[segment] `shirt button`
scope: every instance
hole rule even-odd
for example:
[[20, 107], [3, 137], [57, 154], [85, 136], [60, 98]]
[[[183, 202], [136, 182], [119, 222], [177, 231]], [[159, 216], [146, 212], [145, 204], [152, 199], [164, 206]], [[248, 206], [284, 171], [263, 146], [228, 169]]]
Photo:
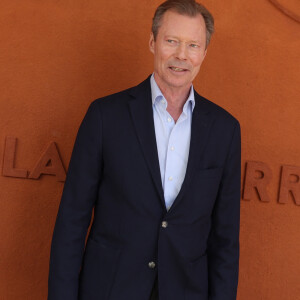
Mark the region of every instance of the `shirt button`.
[[168, 122], [171, 122], [172, 121], [170, 117], [167, 118]]
[[170, 180], [168, 181], [172, 181], [173, 179], [173, 177], [171, 175], [168, 179]]
[[167, 102], [164, 100], [160, 101], [164, 104]]
[[149, 268], [154, 269], [156, 265], [155, 266], [155, 262], [152, 261], [148, 263]]
[[175, 149], [172, 145], [171, 150], [171, 151], [175, 151], [173, 150]]
[[167, 221], [163, 221], [162, 223], [162, 227], [165, 228], [167, 228], [168, 224], [168, 222]]

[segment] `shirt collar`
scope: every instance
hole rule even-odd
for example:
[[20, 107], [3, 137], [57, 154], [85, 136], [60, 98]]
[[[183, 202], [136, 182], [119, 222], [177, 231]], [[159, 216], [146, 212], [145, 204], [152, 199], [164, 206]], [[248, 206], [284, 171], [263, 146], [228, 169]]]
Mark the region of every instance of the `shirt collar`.
[[[150, 80], [151, 88], [152, 103], [154, 106], [156, 102], [165, 98], [162, 93], [156, 82], [154, 78], [154, 72], [151, 76]], [[187, 107], [190, 102], [192, 106], [192, 111], [193, 111], [195, 104], [194, 91], [193, 84], [190, 89], [190, 93], [183, 107], [183, 110], [186, 114]], [[167, 104], [167, 101], [166, 102]]]

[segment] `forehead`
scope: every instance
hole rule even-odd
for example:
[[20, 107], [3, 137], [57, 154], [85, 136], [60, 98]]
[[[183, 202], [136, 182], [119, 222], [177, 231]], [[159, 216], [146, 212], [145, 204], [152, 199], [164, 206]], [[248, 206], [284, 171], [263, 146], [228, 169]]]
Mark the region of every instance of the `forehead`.
[[176, 12], [172, 11], [167, 11], [163, 16], [161, 22], [160, 27], [158, 31], [158, 35], [163, 36], [174, 36], [180, 38], [194, 40], [200, 40], [205, 39], [206, 35], [206, 28], [204, 20], [201, 14], [197, 14], [194, 18], [186, 15], [182, 15]]

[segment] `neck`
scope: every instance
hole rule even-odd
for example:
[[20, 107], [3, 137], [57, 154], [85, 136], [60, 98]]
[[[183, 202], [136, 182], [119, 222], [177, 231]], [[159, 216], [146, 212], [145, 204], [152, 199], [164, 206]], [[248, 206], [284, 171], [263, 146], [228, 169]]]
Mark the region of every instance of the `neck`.
[[186, 101], [190, 93], [191, 85], [190, 83], [190, 86], [178, 87], [174, 87], [166, 86], [159, 76], [157, 76], [155, 72], [154, 74], [154, 78], [157, 84], [168, 103], [167, 111], [168, 110], [172, 109], [173, 110], [179, 111], [181, 112]]

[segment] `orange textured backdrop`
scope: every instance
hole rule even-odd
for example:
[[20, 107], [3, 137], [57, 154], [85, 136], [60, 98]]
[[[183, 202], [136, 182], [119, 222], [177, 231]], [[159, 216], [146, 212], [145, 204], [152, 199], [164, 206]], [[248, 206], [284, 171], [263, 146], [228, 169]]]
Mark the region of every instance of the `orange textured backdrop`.
[[[241, 244], [240, 275], [238, 300], [299, 300], [300, 290], [299, 274], [300, 270], [300, 206], [296, 205], [292, 198], [285, 204], [278, 203], [277, 198], [280, 181], [280, 166], [285, 165], [300, 166], [300, 96], [299, 82], [300, 24], [281, 12], [267, 0], [232, 0], [226, 1], [206, 0], [202, 2], [214, 13], [216, 24], [216, 33], [209, 48], [207, 57], [195, 82], [196, 89], [203, 95], [228, 110], [240, 120], [242, 132], [242, 176], [244, 176], [246, 161], [262, 161], [270, 167], [273, 177], [268, 189], [271, 202], [263, 203], [256, 197], [249, 201], [241, 200]], [[152, 72], [153, 58], [148, 49], [148, 41], [152, 18], [155, 8], [162, 1], [136, 0], [125, 1], [73, 0], [38, 1], [34, 0], [2, 0], [0, 14], [0, 81], [1, 89], [0, 104], [0, 166], [2, 170], [5, 136], [18, 137], [15, 167], [31, 171], [40, 157], [51, 141], [56, 142], [66, 170], [78, 127], [90, 102], [97, 98], [137, 84]], [[9, 300], [29, 299], [34, 300], [46, 300], [49, 255], [52, 233], [63, 186], [55, 176], [43, 175], [37, 180], [7, 177], [2, 174], [0, 178], [1, 191], [0, 198], [0, 299]], [[285, 1], [281, 0], [281, 4], [285, 3], [299, 16], [299, 7], [296, 0]]]

